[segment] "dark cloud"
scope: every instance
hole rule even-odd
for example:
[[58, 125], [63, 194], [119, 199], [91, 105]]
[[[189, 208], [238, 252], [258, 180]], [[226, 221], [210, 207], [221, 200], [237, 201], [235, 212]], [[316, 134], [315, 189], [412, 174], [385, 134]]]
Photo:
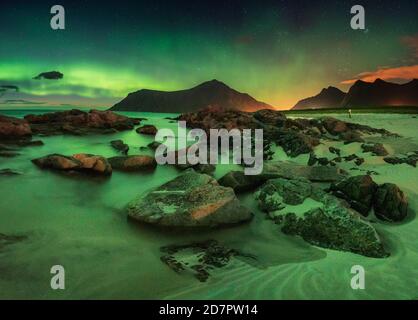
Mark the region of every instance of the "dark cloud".
[[0, 85], [0, 88], [6, 90], [15, 90], [17, 93], [19, 90], [18, 86], [12, 85]]
[[57, 71], [48, 71], [50, 72], [45, 72], [41, 73], [37, 76], [32, 79], [41, 80], [39, 79], [57, 80], [62, 79], [64, 75], [61, 72]]
[[19, 87], [14, 85], [0, 85], [0, 97], [4, 95], [7, 91], [12, 90], [16, 91], [14, 92], [19, 92]]
[[9, 99], [11, 100], [7, 100], [0, 102], [0, 104], [15, 104], [15, 105], [19, 104], [23, 104], [27, 105], [28, 104], [45, 104], [45, 102], [29, 101], [30, 100], [18, 99]]

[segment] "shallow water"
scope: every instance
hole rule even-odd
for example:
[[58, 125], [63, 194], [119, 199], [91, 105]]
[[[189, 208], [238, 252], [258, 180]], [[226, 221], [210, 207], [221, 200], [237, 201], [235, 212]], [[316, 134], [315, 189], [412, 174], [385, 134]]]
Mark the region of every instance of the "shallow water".
[[[0, 233], [28, 235], [26, 240], [3, 248], [0, 252], [0, 298], [40, 299], [124, 299], [205, 298], [228, 299], [409, 299], [418, 298], [418, 221], [413, 217], [404, 223], [393, 225], [380, 223], [375, 224], [392, 254], [388, 259], [372, 259], [353, 254], [314, 247], [295, 237], [286, 236], [257, 209], [252, 194], [240, 196], [243, 203], [253, 210], [255, 217], [250, 223], [231, 228], [191, 233], [166, 232], [127, 221], [124, 206], [138, 195], [171, 179], [180, 173], [170, 166], [160, 166], [152, 173], [126, 173], [114, 172], [110, 179], [76, 178], [38, 169], [31, 163], [31, 159], [51, 153], [71, 154], [85, 152], [107, 156], [118, 155], [109, 145], [110, 140], [122, 139], [131, 146], [130, 154], [145, 154], [138, 148], [151, 142], [152, 138], [137, 134], [134, 130], [110, 135], [97, 135], [85, 137], [62, 136], [42, 137], [45, 146], [23, 148], [20, 156], [13, 158], [0, 158], [0, 168], [11, 168], [23, 172], [20, 176], [0, 177]], [[177, 274], [160, 261], [159, 247], [166, 245], [206, 239], [215, 239], [229, 246], [257, 256], [256, 262], [234, 259], [229, 265], [214, 272], [207, 282], [202, 283], [189, 274]], [[417, 120], [408, 115], [366, 114], [351, 120], [401, 133], [404, 137], [395, 141], [386, 140], [388, 149], [416, 150], [418, 145]], [[381, 157], [368, 157], [362, 169], [372, 169], [381, 174], [373, 177], [377, 183], [395, 182], [407, 193], [412, 211], [418, 210], [418, 169], [405, 165], [392, 166], [384, 163]], [[66, 289], [54, 291], [50, 287], [50, 267], [58, 264], [64, 266], [66, 274]], [[366, 290], [352, 290], [350, 268], [355, 264], [361, 264], [366, 270]], [[142, 123], [151, 123], [159, 127], [176, 128], [176, 124], [162, 118], [173, 115], [128, 113], [132, 116], [149, 118]], [[360, 143], [340, 147], [348, 154], [360, 151]], [[220, 177], [234, 166], [218, 166], [215, 176]], [[327, 145], [318, 146], [318, 154], [327, 155]], [[274, 158], [287, 158], [280, 147]], [[307, 156], [300, 156], [292, 161], [306, 163]], [[348, 170], [355, 165], [344, 164], [344, 169]], [[13, 115], [23, 116], [24, 111]]]

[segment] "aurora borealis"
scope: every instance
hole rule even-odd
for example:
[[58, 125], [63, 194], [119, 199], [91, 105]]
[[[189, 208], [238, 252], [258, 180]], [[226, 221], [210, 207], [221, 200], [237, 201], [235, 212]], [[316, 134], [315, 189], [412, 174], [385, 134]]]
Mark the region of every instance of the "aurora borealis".
[[[17, 85], [20, 92], [8, 92], [0, 98], [2, 106], [12, 99], [59, 104], [110, 106], [131, 92], [143, 88], [163, 90], [175, 90], [188, 88], [206, 80], [218, 79], [239, 90], [279, 108], [291, 108], [299, 99], [316, 94], [324, 87], [332, 85], [345, 90], [358, 78], [372, 80], [378, 76], [391, 81], [405, 81], [418, 76], [418, 4], [417, 0], [391, 1], [270, 1], [80, 1], [60, 1], [66, 12], [66, 30], [54, 30], [50, 28], [50, 7], [57, 3], [49, 1], [9, 1], [1, 3], [0, 20], [1, 39], [0, 54], [0, 85]], [[366, 30], [351, 30], [350, 25], [350, 7], [355, 4], [362, 4], [366, 12]], [[65, 74], [62, 80], [33, 80], [37, 74], [55, 69]]]

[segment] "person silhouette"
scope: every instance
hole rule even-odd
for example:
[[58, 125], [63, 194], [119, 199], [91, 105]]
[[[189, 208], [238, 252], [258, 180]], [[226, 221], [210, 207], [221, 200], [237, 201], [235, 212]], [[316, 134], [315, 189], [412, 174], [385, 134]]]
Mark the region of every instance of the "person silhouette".
[[349, 118], [352, 118], [352, 110], [350, 109], [348, 109]]

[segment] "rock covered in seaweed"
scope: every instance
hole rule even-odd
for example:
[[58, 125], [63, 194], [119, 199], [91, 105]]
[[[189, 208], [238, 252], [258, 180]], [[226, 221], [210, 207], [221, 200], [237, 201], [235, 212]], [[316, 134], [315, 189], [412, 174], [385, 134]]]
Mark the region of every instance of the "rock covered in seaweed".
[[380, 219], [393, 222], [401, 221], [406, 218], [408, 209], [408, 203], [406, 195], [400, 190], [398, 186], [392, 183], [385, 183], [381, 185], [377, 185], [372, 179], [370, 175], [361, 175], [350, 177], [338, 183], [331, 185], [330, 189], [336, 196], [344, 199], [350, 204], [352, 208], [367, 216], [373, 207], [376, 216]]
[[128, 206], [128, 213], [129, 217], [135, 220], [161, 226], [184, 227], [213, 227], [224, 225], [235, 224], [252, 219], [252, 214], [249, 210], [242, 206], [231, 188], [220, 186], [216, 180], [208, 175], [196, 173], [194, 170], [188, 170], [181, 175], [150, 192], [132, 201]]
[[349, 203], [351, 207], [359, 212], [365, 216], [367, 216], [372, 207], [373, 198], [375, 193], [377, 189], [377, 185], [372, 179], [370, 175], [360, 175], [347, 178], [335, 184], [331, 185], [331, 192], [338, 197], [345, 199]]
[[[161, 247], [160, 250], [163, 254], [161, 257], [161, 261], [166, 264], [169, 268], [178, 273], [191, 272], [199, 281], [203, 282], [207, 281], [210, 276], [213, 269], [221, 268], [229, 264], [232, 258], [237, 257], [244, 257], [248, 259], [249, 255], [243, 254], [239, 251], [225, 246], [214, 240], [206, 240], [208, 241], [193, 242], [188, 244], [172, 245]], [[256, 258], [251, 256], [254, 260]]]
[[[268, 181], [257, 193], [257, 198], [260, 208], [265, 211], [280, 224], [284, 233], [292, 235], [300, 235], [306, 242], [322, 247], [351, 252], [372, 257], [386, 257], [388, 254], [384, 248], [380, 238], [371, 224], [361, 218], [360, 214], [346, 206], [341, 200], [317, 187], [305, 179], [287, 179], [279, 178]], [[309, 199], [315, 204], [309, 207], [303, 204]], [[289, 206], [293, 206], [293, 213]], [[280, 213], [286, 208], [285, 213]]]
[[386, 183], [379, 186], [376, 192], [373, 200], [374, 206], [375, 215], [381, 219], [393, 222], [402, 221], [407, 216], [408, 206], [408, 202], [406, 197], [404, 193], [394, 184], [390, 183]]

